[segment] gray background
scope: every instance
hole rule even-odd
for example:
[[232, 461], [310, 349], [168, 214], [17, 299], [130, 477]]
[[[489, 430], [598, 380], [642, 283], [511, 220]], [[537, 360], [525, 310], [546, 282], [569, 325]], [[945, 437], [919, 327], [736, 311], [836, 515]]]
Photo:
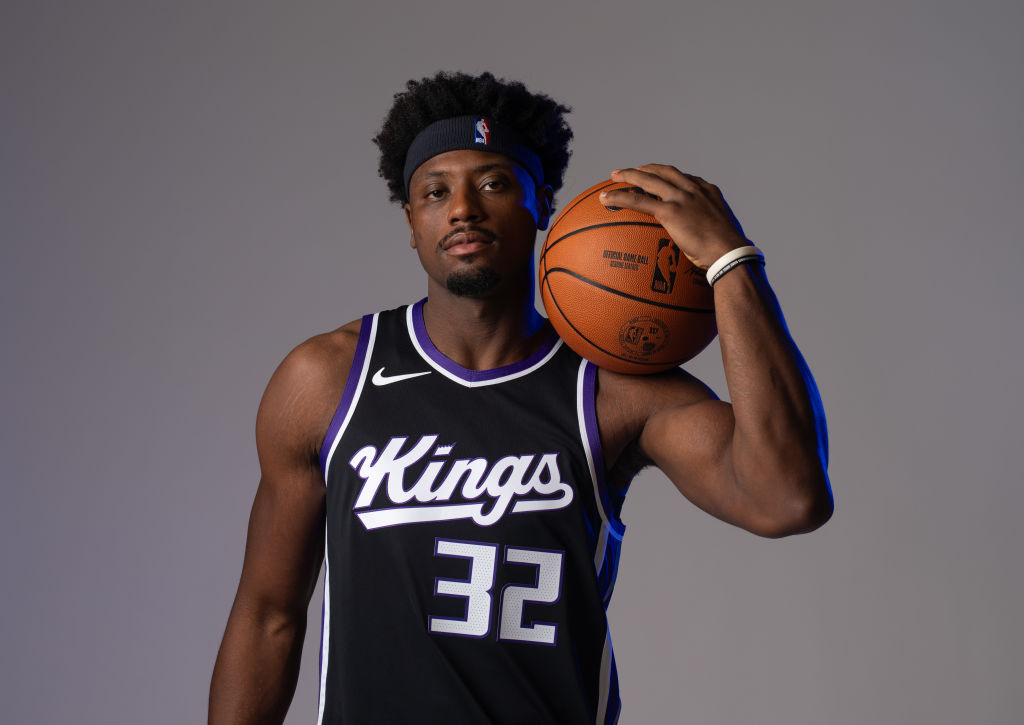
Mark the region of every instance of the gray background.
[[[574, 106], [575, 152], [561, 202], [623, 165], [668, 161], [718, 183], [768, 260], [768, 273], [823, 392], [831, 433], [837, 516], [817, 534], [779, 541], [761, 540], [697, 512], [655, 471], [636, 480], [623, 513], [629, 529], [611, 616], [622, 683], [623, 723], [1010, 723], [1020, 716], [1022, 626], [1020, 426], [1021, 205], [1024, 194], [1021, 5], [1009, 2], [930, 2], [504, 3], [155, 2], [111, 0], [82, 3], [6, 2], [0, 16], [0, 317], [2, 324], [0, 719], [6, 723], [191, 723], [204, 719], [209, 676], [240, 571], [246, 521], [258, 474], [251, 428], [260, 394], [277, 361], [297, 342], [370, 311], [415, 300], [426, 291], [399, 208], [389, 204], [370, 139], [403, 81], [442, 69], [494, 70]], [[290, 723], [314, 722], [319, 590]], [[712, 347], [690, 367], [724, 395], [718, 348]]]

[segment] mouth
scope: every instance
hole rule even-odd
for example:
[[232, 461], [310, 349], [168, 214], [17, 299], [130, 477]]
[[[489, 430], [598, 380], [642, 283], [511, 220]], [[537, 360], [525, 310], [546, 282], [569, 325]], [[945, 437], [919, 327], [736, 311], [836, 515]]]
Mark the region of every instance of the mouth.
[[476, 253], [483, 249], [495, 241], [495, 235], [488, 230], [477, 228], [455, 230], [443, 238], [440, 246], [442, 250], [451, 256], [464, 256]]

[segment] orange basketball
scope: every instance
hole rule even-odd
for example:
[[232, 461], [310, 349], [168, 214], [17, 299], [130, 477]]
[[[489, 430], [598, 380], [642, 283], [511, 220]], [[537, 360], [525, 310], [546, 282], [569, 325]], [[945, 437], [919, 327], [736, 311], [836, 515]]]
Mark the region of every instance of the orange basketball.
[[608, 209], [599, 202], [600, 191], [631, 186], [607, 180], [591, 187], [571, 201], [552, 224], [540, 255], [539, 273], [542, 302], [553, 327], [573, 350], [601, 367], [621, 373], [640, 374], [659, 372], [679, 365], [702, 351], [717, 334], [711, 288], [702, 271], [694, 267], [680, 252], [663, 227], [650, 215], [627, 209]]

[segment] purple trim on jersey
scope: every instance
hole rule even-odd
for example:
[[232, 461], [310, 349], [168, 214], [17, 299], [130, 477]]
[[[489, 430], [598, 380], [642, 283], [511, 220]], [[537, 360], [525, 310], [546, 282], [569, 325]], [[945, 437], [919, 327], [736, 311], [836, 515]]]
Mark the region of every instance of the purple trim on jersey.
[[343, 394], [325, 436], [319, 455], [319, 460], [322, 473], [326, 482], [327, 474], [326, 468], [328, 455], [340, 428], [352, 404], [365, 360], [368, 348], [373, 319], [373, 315], [367, 315], [362, 318], [357, 346]]
[[433, 344], [426, 330], [423, 315], [424, 299], [414, 304], [412, 311], [414, 333], [418, 343], [431, 360], [448, 372], [467, 382], [490, 381], [520, 372], [534, 366], [547, 356], [559, 341], [559, 337], [552, 329], [540, 348], [527, 358], [519, 362], [488, 370], [473, 370], [462, 367], [442, 354]]
[[608, 519], [612, 534], [621, 540], [625, 527], [615, 514], [605, 476], [605, 461], [597, 422], [596, 407], [596, 384], [597, 366], [588, 361], [584, 370], [583, 391], [582, 389], [584, 422], [601, 498], [600, 503]]

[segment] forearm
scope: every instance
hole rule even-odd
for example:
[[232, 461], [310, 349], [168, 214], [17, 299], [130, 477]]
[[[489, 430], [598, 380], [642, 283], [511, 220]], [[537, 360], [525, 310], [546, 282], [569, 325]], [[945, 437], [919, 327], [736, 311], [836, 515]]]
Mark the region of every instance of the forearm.
[[782, 313], [760, 264], [746, 264], [724, 275], [715, 285], [715, 307], [726, 377], [735, 420], [732, 444], [732, 460], [737, 486], [778, 524], [780, 533], [791, 533], [816, 528], [831, 514], [831, 500], [825, 468], [827, 461], [827, 435], [821, 401], [811, 373], [787, 330]]
[[209, 707], [209, 725], [229, 725], [282, 723], [295, 690], [305, 629], [305, 614], [289, 617], [271, 616], [247, 609], [236, 602], [229, 620], [215, 666], [211, 684]]

